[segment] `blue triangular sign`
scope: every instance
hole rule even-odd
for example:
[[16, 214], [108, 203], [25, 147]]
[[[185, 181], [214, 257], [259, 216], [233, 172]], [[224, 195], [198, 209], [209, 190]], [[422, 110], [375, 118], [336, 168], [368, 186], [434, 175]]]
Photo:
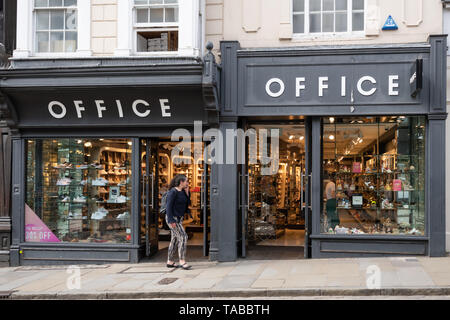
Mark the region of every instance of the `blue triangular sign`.
[[382, 28], [382, 30], [396, 30], [399, 28], [390, 14], [387, 19]]

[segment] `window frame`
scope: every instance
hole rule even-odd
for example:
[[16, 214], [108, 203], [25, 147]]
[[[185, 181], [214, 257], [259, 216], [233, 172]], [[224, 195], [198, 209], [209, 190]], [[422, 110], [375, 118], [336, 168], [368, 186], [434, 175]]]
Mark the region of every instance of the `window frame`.
[[[178, 55], [179, 50], [175, 51], [137, 51], [137, 36], [138, 32], [154, 32], [177, 31], [179, 35], [180, 6], [179, 0], [178, 0], [176, 4], [144, 4], [138, 5], [134, 3], [134, 0], [131, 0], [132, 12], [132, 38], [133, 51], [132, 51], [134, 55], [141, 55], [145, 56], [150, 55]], [[142, 8], [147, 8], [149, 9], [153, 7], [156, 8], [177, 7], [178, 15], [176, 22], [140, 23], [137, 22], [137, 9]], [[164, 14], [165, 16], [165, 9]]]
[[[310, 32], [310, 17], [309, 0], [304, 0], [304, 12], [294, 11], [294, 1], [296, 0], [291, 0], [290, 4], [291, 6], [291, 16], [290, 14], [292, 29], [292, 38], [302, 40], [300, 39], [323, 38], [356, 38], [365, 37], [365, 23], [367, 19], [367, 0], [363, 0], [364, 2], [364, 10], [353, 10], [352, 4], [353, 0], [347, 0], [347, 31], [341, 32]], [[353, 27], [353, 11], [358, 12], [362, 12], [364, 17], [364, 30], [356, 31], [352, 31]], [[294, 32], [293, 20], [295, 14], [304, 14], [304, 33], [298, 33]], [[323, 26], [323, 22], [321, 18], [321, 20], [321, 30]], [[323, 16], [323, 11], [321, 8], [321, 17]], [[337, 10], [332, 11], [335, 13]]]
[[[31, 27], [32, 31], [31, 36], [31, 51], [33, 56], [42, 57], [65, 57], [78, 56], [77, 52], [79, 49], [80, 40], [79, 17], [79, 4], [77, 0], [77, 6], [72, 6], [50, 7], [52, 6], [44, 7], [35, 7], [35, 1], [31, 0], [32, 2], [31, 6], [32, 16], [32, 23]], [[63, 51], [61, 52], [54, 52], [50, 51], [46, 52], [39, 52], [37, 46], [36, 42], [37, 38], [37, 12], [46, 10], [51, 12], [53, 10], [66, 10], [71, 8], [75, 10], [77, 15], [77, 25], [75, 31], [69, 31], [72, 32], [76, 32], [77, 36], [76, 47], [74, 51], [70, 52]], [[64, 51], [66, 47], [66, 40], [65, 35], [66, 29], [58, 29], [58, 31], [63, 31]], [[51, 29], [46, 30], [48, 31], [44, 31], [49, 33], [49, 49], [51, 49], [50, 37]]]

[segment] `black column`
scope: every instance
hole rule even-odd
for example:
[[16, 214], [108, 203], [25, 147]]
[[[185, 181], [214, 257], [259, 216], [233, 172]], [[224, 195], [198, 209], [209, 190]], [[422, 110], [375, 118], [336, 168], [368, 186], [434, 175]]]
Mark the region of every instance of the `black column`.
[[24, 140], [13, 136], [12, 139], [12, 197], [11, 207], [12, 227], [12, 241], [10, 249], [10, 262], [11, 266], [18, 266], [20, 263], [20, 255], [19, 257], [20, 244], [24, 236], [24, 200], [25, 189], [24, 168], [25, 153], [24, 146]]
[[237, 117], [230, 118], [221, 118], [219, 128], [223, 138], [223, 164], [213, 164], [211, 178], [211, 191], [210, 195], [211, 201], [211, 233], [210, 260], [227, 261], [235, 261], [237, 258], [237, 232], [238, 226], [237, 222], [238, 216], [238, 167], [236, 163], [236, 144], [234, 143], [234, 164], [226, 164], [227, 150], [225, 138], [227, 129], [237, 130]]
[[430, 55], [430, 113], [428, 117], [427, 138], [426, 136], [427, 150], [427, 169], [426, 173], [427, 203], [427, 221], [428, 223], [427, 232], [430, 238], [428, 251], [430, 256], [445, 256], [446, 231], [445, 216], [446, 212], [445, 207], [445, 146], [446, 137], [445, 122], [447, 116], [446, 103], [446, 94], [447, 50], [446, 35], [431, 35], [429, 41], [431, 46]]
[[11, 173], [11, 142], [8, 128], [0, 128], [0, 266], [9, 266], [9, 250], [11, 239], [11, 224], [10, 207]]

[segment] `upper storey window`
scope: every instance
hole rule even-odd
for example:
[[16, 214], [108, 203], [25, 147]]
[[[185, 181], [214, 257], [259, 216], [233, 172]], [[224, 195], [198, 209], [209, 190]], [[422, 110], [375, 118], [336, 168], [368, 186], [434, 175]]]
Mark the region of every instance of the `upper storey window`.
[[293, 0], [293, 34], [317, 34], [348, 33], [364, 31], [364, 0]]
[[34, 0], [34, 17], [35, 53], [42, 53], [75, 52], [77, 49], [77, 0]]
[[179, 7], [178, 0], [134, 0], [134, 28], [136, 43], [135, 47], [137, 52], [175, 51], [178, 51], [178, 35]]

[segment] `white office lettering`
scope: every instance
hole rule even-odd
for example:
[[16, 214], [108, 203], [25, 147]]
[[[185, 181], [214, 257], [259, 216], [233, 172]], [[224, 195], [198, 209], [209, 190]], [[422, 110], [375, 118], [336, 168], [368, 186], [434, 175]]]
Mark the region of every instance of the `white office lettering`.
[[133, 102], [132, 108], [134, 112], [138, 117], [142, 117], [142, 118], [146, 117], [150, 114], [150, 110], [149, 109], [143, 113], [136, 109], [139, 104], [145, 105], [143, 106], [149, 107], [149, 105], [146, 101], [138, 99]]
[[75, 100], [74, 103], [76, 109], [77, 115], [78, 118], [82, 118], [82, 116], [81, 112], [86, 110], [85, 109], [82, 105], [83, 103], [83, 101], [79, 100]]
[[341, 95], [342, 97], [346, 96], [346, 78], [347, 77], [343, 76], [341, 78]]
[[367, 91], [365, 90], [363, 90], [362, 85], [365, 81], [368, 81], [372, 83], [372, 84], [376, 84], [376, 80], [373, 77], [369, 76], [364, 76], [360, 78], [357, 84], [357, 87], [358, 91], [361, 95], [368, 96], [374, 94], [377, 89], [374, 87], [371, 89]]
[[102, 112], [106, 110], [106, 108], [107, 107], [103, 106], [104, 102], [103, 100], [95, 100], [95, 103], [97, 107], [98, 115], [99, 118], [102, 118]]
[[161, 108], [162, 117], [171, 117], [171, 112], [167, 112], [170, 111], [170, 105], [168, 105], [169, 101], [168, 99], [159, 99]]
[[318, 82], [319, 97], [322, 97], [323, 95], [323, 89], [328, 89], [328, 84], [324, 82], [326, 82], [328, 81], [328, 77], [319, 77], [318, 80], [319, 84]]
[[[281, 79], [277, 78], [271, 78], [266, 84], [265, 88], [268, 95], [275, 98], [280, 96], [284, 93], [285, 87], [284, 83]], [[280, 88], [278, 92], [272, 92], [270, 88], [270, 86], [274, 83], [278, 83], [280, 87]]]
[[394, 90], [394, 89], [399, 87], [399, 86], [398, 82], [394, 82], [394, 80], [398, 80], [399, 78], [399, 76], [397, 75], [389, 75], [389, 95], [392, 96], [398, 96], [399, 94], [398, 90]]
[[116, 100], [116, 103], [119, 115], [119, 118], [123, 118], [123, 111], [122, 107], [121, 102], [120, 100]]
[[300, 97], [300, 91], [304, 89], [305, 89], [305, 85], [301, 83], [305, 82], [305, 77], [297, 77], [296, 80], [296, 97]]
[[[67, 111], [65, 106], [61, 102], [55, 101], [51, 101], [48, 106], [48, 109], [50, 113], [53, 117], [57, 119], [61, 119], [65, 117]], [[61, 109], [61, 113], [56, 113], [53, 109], [53, 108], [55, 105], [60, 107]]]

